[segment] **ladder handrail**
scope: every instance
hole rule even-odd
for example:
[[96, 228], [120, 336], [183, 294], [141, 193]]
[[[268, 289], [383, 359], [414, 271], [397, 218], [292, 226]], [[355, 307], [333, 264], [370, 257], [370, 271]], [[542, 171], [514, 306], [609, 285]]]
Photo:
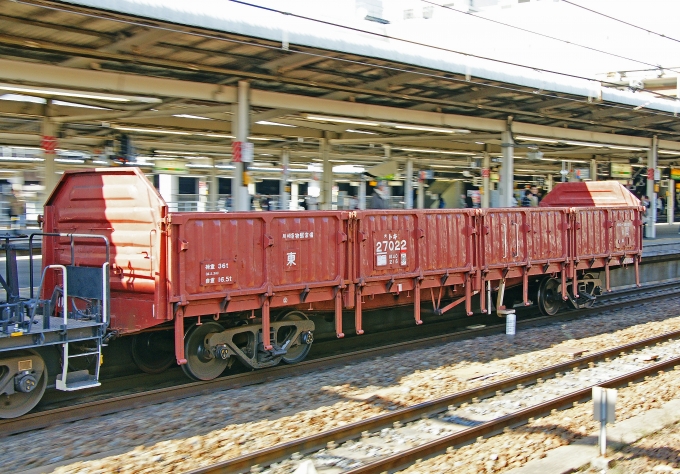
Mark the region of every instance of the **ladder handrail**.
[[[108, 239], [105, 235], [91, 234], [63, 233], [49, 233], [37, 232], [29, 235], [29, 274], [30, 298], [34, 298], [33, 289], [34, 284], [33, 271], [33, 247], [32, 245], [34, 236], [51, 237], [65, 237], [70, 238], [71, 256], [71, 264], [75, 266], [74, 238], [83, 238], [100, 239], [104, 240], [106, 251], [105, 263], [107, 267], [110, 259], [110, 244]], [[108, 275], [103, 275], [107, 278], [108, 278]], [[102, 294], [106, 295], [106, 291]]]

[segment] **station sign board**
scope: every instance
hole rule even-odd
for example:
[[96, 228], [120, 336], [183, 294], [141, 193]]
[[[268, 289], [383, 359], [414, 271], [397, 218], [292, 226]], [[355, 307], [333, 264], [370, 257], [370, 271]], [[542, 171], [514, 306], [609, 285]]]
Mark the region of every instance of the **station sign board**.
[[156, 159], [154, 162], [154, 171], [163, 174], [185, 174], [187, 171], [186, 163], [184, 160], [166, 159]]
[[628, 179], [632, 178], [632, 165], [625, 163], [611, 163], [610, 174], [612, 178]]
[[676, 181], [680, 181], [680, 168], [676, 168], [672, 167], [670, 170], [670, 175], [671, 179]]

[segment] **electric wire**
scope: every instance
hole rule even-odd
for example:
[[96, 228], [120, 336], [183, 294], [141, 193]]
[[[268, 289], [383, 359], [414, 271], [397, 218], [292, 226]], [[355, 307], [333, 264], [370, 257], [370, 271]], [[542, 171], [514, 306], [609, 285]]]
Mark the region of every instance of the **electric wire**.
[[[76, 11], [51, 4], [35, 3], [30, 0], [14, 0], [18, 3], [66, 13], [76, 13], [82, 16], [100, 20], [107, 20], [139, 27], [150, 28], [193, 36], [229, 42], [244, 45], [316, 57], [395, 72], [407, 72], [435, 79], [465, 84], [471, 86], [478, 86], [492, 88], [504, 91], [534, 95], [569, 102], [594, 105], [631, 112], [634, 108], [613, 103], [594, 102], [551, 94], [538, 90], [529, 91], [504, 85], [492, 84], [414, 70], [401, 67], [384, 65], [312, 52], [299, 49], [292, 49], [232, 38], [227, 38], [218, 35], [155, 24], [82, 11]], [[547, 70], [524, 65], [514, 64], [525, 68], [592, 81], [592, 79]], [[677, 114], [651, 109], [645, 111], [651, 115], [673, 119], [677, 118]], [[236, 0], [230, 1], [248, 6], [265, 9], [279, 14], [297, 16], [297, 15]], [[369, 31], [337, 24], [336, 26], [361, 32], [390, 38], [391, 37]], [[637, 129], [642, 131], [640, 127], [621, 125], [612, 125], [604, 123], [600, 125], [612, 128]], [[310, 18], [300, 17], [300, 18], [332, 25], [332, 23]], [[673, 132], [659, 130], [648, 130], [664, 134], [676, 134]], [[552, 117], [565, 121], [575, 121], [568, 117]], [[669, 98], [650, 90], [649, 92], [667, 99]], [[614, 86], [620, 87], [620, 85], [613, 83], [607, 83]], [[500, 60], [487, 59], [496, 62], [504, 62]], [[465, 53], [457, 53], [467, 56], [472, 56]], [[522, 114], [521, 109], [515, 113]], [[469, 107], [476, 107], [472, 103]], [[424, 102], [428, 98], [422, 98]]]
[[638, 29], [650, 34], [651, 34], [676, 42], [680, 43], [680, 39], [677, 39], [664, 34], [659, 33], [623, 20], [622, 20], [586, 7], [584, 6], [568, 0], [560, 0], [563, 2], [590, 12], [595, 14], [626, 25], [636, 29]]
[[658, 69], [671, 69], [669, 68], [664, 68], [660, 65], [650, 63], [625, 56], [603, 50], [571, 41], [549, 35], [506, 23], [496, 20], [477, 15], [468, 11], [460, 10], [447, 5], [443, 5], [429, 0], [420, 0], [424, 3], [470, 16], [476, 18], [517, 30], [538, 36], [567, 44], [595, 52], [646, 65]]
[[[544, 72], [587, 81], [594, 81], [593, 79], [574, 74], [556, 71], [535, 66], [527, 65], [479, 55], [471, 54], [441, 46], [433, 45], [416, 41], [385, 34], [324, 20], [314, 18], [273, 8], [247, 2], [243, 0], [229, 0], [230, 2], [288, 16], [348, 30], [363, 34], [367, 34], [385, 39], [392, 40], [423, 47], [461, 55], [469, 57], [537, 71]], [[644, 89], [639, 89], [658, 97], [670, 100], [680, 100], [679, 98], [669, 97], [652, 90]], [[606, 84], [615, 87], [620, 87], [620, 84], [601, 80], [600, 83]]]

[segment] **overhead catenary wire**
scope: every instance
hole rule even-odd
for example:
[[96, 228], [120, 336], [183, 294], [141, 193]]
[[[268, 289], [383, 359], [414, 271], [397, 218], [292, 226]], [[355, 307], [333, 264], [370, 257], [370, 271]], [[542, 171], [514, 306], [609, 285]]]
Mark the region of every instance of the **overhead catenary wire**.
[[[449, 48], [429, 44], [372, 31], [306, 16], [251, 3], [243, 0], [228, 0], [234, 3], [288, 16], [348, 30], [363, 34], [370, 35], [414, 45], [461, 55], [469, 57], [532, 70], [542, 72], [588, 81], [592, 81], [594, 79], [579, 75], [556, 71], [549, 69], [479, 55], [467, 53]], [[673, 98], [655, 91], [642, 88], [641, 90], [649, 93], [658, 97], [670, 100], [680, 100], [680, 98]], [[599, 82], [615, 87], [620, 87], [619, 83], [601, 80]]]
[[445, 9], [463, 14], [486, 21], [520, 31], [541, 37], [560, 42], [573, 46], [610, 56], [650, 66], [656, 69], [671, 69], [669, 68], [664, 68], [660, 65], [655, 64], [621, 55], [578, 43], [524, 28], [519, 26], [513, 25], [493, 19], [477, 15], [471, 12], [458, 9], [446, 4], [441, 4], [428, 0], [420, 0], [424, 3], [439, 7]]
[[659, 33], [623, 20], [608, 15], [586, 7], [572, 1], [566, 0], [561, 0], [562, 2], [573, 6], [590, 12], [603, 17], [610, 19], [610, 20], [624, 24], [633, 28], [641, 30], [647, 33], [655, 35], [665, 39], [680, 43], [680, 39], [677, 39], [664, 34]]
[[[562, 96], [538, 90], [529, 91], [519, 88], [453, 77], [449, 75], [444, 75], [414, 70], [396, 66], [377, 64], [366, 61], [345, 58], [299, 49], [294, 49], [291, 44], [285, 49], [281, 46], [275, 46], [241, 39], [229, 38], [217, 34], [213, 34], [177, 27], [173, 27], [166, 24], [151, 24], [147, 21], [124, 19], [101, 12], [96, 14], [90, 11], [75, 11], [60, 5], [48, 4], [26, 0], [14, 0], [20, 4], [38, 7], [54, 11], [78, 14], [85, 17], [101, 20], [106, 20], [146, 28], [152, 28], [170, 32], [223, 41], [266, 49], [281, 51], [291, 54], [300, 54], [395, 72], [408, 72], [430, 78], [465, 84], [469, 86], [477, 86], [498, 89], [498, 90], [562, 100], [566, 102], [579, 103], [629, 111], [634, 108], [623, 105], [600, 102], [594, 103], [588, 100]], [[524, 65], [517, 65], [530, 69], [592, 81], [592, 79], [547, 70]], [[293, 14], [234, 0], [230, 1], [248, 6], [265, 9], [279, 14], [297, 16]], [[677, 118], [675, 114], [660, 111], [648, 110], [648, 114], [661, 117]], [[336, 26], [378, 36], [385, 36], [370, 31], [341, 25]], [[610, 127], [645, 130], [639, 127], [627, 126], [601, 125]], [[659, 130], [648, 130], [657, 133], [674, 134], [674, 132]], [[308, 18], [308, 20], [333, 25], [329, 22]], [[649, 92], [669, 100], [669, 98], [653, 91]], [[574, 121], [568, 117], [556, 117], [561, 120]], [[619, 88], [620, 84], [606, 83]], [[500, 60], [488, 59], [487, 60], [504, 63]], [[472, 56], [467, 54], [454, 51], [459, 54]]]

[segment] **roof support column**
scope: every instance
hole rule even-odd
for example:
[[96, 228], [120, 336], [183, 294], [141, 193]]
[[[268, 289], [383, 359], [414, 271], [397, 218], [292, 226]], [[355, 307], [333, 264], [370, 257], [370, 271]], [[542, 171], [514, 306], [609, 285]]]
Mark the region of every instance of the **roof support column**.
[[[241, 154], [243, 157], [243, 145], [247, 142], [249, 130], [249, 114], [250, 110], [249, 99], [249, 83], [246, 81], [239, 81], [238, 86], [238, 100], [236, 105], [235, 122], [233, 125], [236, 131], [235, 135], [236, 141], [241, 142], [242, 146]], [[247, 184], [244, 187], [243, 177], [244, 179], [246, 169], [243, 162], [235, 162], [232, 160], [234, 167], [232, 179], [232, 210], [237, 211], [245, 211], [250, 210], [250, 201], [248, 193]]]
[[514, 144], [510, 131], [506, 131], [502, 132], [501, 141], [502, 151], [501, 182], [502, 191], [501, 194], [501, 207], [511, 207], [514, 187]]
[[297, 210], [299, 209], [298, 205], [299, 197], [299, 185], [297, 181], [292, 181], [291, 184], [291, 190], [290, 209], [293, 210]]
[[289, 210], [289, 204], [288, 193], [286, 189], [288, 184], [289, 164], [289, 149], [286, 147], [284, 147], [281, 154], [281, 160], [282, 174], [281, 179], [279, 185], [279, 210]]
[[322, 173], [321, 190], [320, 195], [321, 197], [320, 210], [330, 210], [332, 207], [332, 189], [333, 185], [332, 164], [329, 159], [329, 148], [330, 146], [328, 142], [328, 133], [325, 133], [326, 136], [320, 141], [320, 154], [322, 158]]
[[490, 185], [490, 156], [488, 152], [483, 152], [482, 175], [482, 185], [481, 208], [490, 208], [490, 196], [491, 192]]
[[417, 208], [420, 209], [424, 209], [424, 193], [425, 195], [424, 187], [424, 183], [422, 179], [418, 179], [417, 196]]
[[216, 211], [218, 210], [217, 206], [219, 193], [219, 183], [217, 175], [217, 170], [215, 167], [217, 161], [213, 158], [211, 161], [212, 167], [209, 174], [208, 193], [208, 211]]
[[58, 125], [51, 120], [52, 99], [48, 99], [45, 109], [45, 113], [41, 124], [42, 148], [42, 156], [44, 160], [44, 178], [43, 183], [45, 188], [43, 198], [43, 205], [54, 189], [58, 180], [55, 163], [56, 151], [56, 138]]
[[666, 203], [667, 221], [670, 225], [674, 223], [675, 196], [675, 181], [671, 179], [669, 182], [670, 183], [667, 196]]
[[656, 236], [655, 228], [656, 216], [656, 194], [654, 190], [655, 179], [654, 181], [657, 159], [658, 139], [655, 135], [652, 139], [652, 145], [648, 151], [647, 162], [648, 173], [647, 176], [647, 195], [650, 201], [650, 205], [647, 214], [648, 225], [646, 227], [646, 238], [655, 238]]
[[358, 204], [357, 208], [360, 210], [365, 210], [366, 208], [366, 180], [364, 176], [362, 176], [359, 183], [358, 198]]
[[593, 157], [590, 162], [590, 180], [593, 181], [597, 181], [597, 157]]
[[405, 183], [404, 191], [405, 195], [405, 209], [413, 209], [413, 158], [409, 157], [406, 162]]

